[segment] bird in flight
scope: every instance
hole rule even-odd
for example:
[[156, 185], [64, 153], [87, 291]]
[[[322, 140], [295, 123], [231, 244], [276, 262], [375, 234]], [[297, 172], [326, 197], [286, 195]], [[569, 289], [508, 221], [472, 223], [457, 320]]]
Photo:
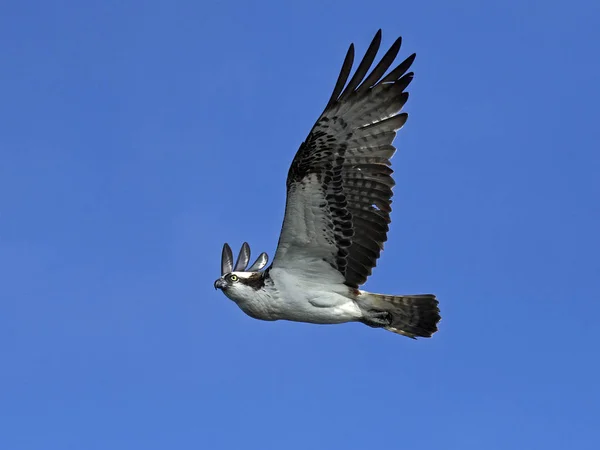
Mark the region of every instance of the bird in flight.
[[248, 269], [251, 248], [244, 242], [234, 266], [232, 251], [228, 244], [224, 244], [221, 263], [221, 275], [214, 283], [215, 289], [219, 289], [248, 315], [261, 320], [284, 320], [322, 324], [361, 322], [371, 327], [380, 328], [409, 337], [431, 337], [436, 331], [440, 317], [437, 298], [432, 294], [404, 295], [376, 294], [359, 289], [375, 267], [389, 230], [393, 181], [390, 160], [396, 149], [392, 144], [397, 132], [406, 122], [408, 114], [401, 112], [410, 95], [405, 91], [415, 75], [408, 70], [416, 57], [414, 53], [388, 72], [402, 45], [399, 37], [370, 72], [381, 42], [380, 29], [350, 79], [354, 56], [354, 46], [350, 45], [332, 94], [324, 110], [294, 157], [287, 178], [287, 198], [282, 230], [272, 264], [264, 270], [268, 260], [267, 253], [262, 253]]

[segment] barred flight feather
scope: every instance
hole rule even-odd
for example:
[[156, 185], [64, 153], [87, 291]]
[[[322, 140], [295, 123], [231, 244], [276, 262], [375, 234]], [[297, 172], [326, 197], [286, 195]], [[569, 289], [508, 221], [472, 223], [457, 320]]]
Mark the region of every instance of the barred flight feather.
[[[378, 31], [349, 82], [355, 47], [350, 46], [329, 102], [305, 141], [299, 148], [288, 173], [286, 214], [278, 247], [273, 263], [273, 267], [290, 265], [293, 259], [307, 254], [307, 246], [320, 246], [319, 255], [343, 275], [346, 285], [356, 288], [365, 282], [375, 266], [387, 237], [394, 184], [390, 160], [396, 149], [392, 144], [397, 132], [406, 122], [408, 114], [400, 112], [410, 96], [404, 91], [413, 79], [413, 73], [407, 73], [416, 55], [411, 55], [384, 76], [394, 61], [401, 47], [401, 38], [397, 39], [369, 74], [369, 70], [375, 59], [381, 42], [381, 33]], [[326, 225], [321, 230], [316, 228], [309, 218]], [[315, 233], [326, 233], [325, 238], [317, 239]], [[309, 199], [320, 199], [317, 205]]]

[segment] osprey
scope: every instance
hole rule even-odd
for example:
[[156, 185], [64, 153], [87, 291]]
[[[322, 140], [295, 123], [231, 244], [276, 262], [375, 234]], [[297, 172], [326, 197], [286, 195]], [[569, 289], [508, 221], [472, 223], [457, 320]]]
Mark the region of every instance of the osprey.
[[389, 230], [393, 181], [390, 160], [396, 149], [392, 144], [397, 132], [407, 121], [407, 113], [400, 113], [409, 96], [405, 90], [414, 77], [412, 72], [407, 73], [416, 55], [411, 55], [385, 75], [397, 56], [401, 45], [401, 38], [397, 39], [371, 72], [367, 75], [380, 46], [381, 34], [379, 29], [355, 72], [348, 82], [354, 60], [354, 46], [350, 45], [332, 94], [324, 110], [294, 157], [287, 178], [287, 198], [282, 230], [272, 265], [263, 270], [269, 258], [263, 252], [249, 269], [250, 247], [244, 242], [234, 266], [232, 251], [228, 244], [224, 244], [221, 263], [221, 276], [213, 284], [252, 318], [264, 320], [285, 320], [323, 324], [361, 322], [371, 327], [382, 328], [409, 337], [431, 337], [436, 331], [440, 317], [437, 298], [432, 294], [410, 295], [381, 295], [360, 290], [375, 266]]

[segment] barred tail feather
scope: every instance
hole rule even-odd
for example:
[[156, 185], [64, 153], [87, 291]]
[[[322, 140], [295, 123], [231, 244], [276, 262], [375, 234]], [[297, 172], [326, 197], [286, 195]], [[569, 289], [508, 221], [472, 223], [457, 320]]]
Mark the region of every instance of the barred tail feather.
[[412, 338], [421, 337], [430, 337], [438, 330], [437, 325], [441, 318], [437, 298], [431, 294], [409, 295], [394, 296], [361, 292], [358, 300], [364, 315], [363, 323], [371, 326], [384, 328], [389, 331]]

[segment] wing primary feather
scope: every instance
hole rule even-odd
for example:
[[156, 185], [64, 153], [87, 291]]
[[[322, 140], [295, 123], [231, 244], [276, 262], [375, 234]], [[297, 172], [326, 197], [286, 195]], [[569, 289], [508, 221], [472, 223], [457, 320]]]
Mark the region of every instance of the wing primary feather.
[[387, 130], [399, 130], [405, 123], [408, 117], [408, 113], [400, 113], [400, 114], [390, 117], [381, 121], [366, 125], [359, 128], [359, 130], [369, 130], [375, 128], [379, 128]]
[[413, 53], [395, 68], [387, 75], [381, 80], [381, 83], [386, 83], [393, 82], [397, 80], [410, 68], [416, 57], [416, 53]]
[[268, 261], [268, 257], [267, 253], [263, 252], [264, 253], [261, 253], [257, 259], [247, 271], [250, 272], [255, 272], [259, 271], [266, 265]]
[[395, 82], [395, 86], [402, 89], [403, 90], [407, 88], [408, 86], [412, 81], [414, 77], [414, 73], [413, 72], [409, 72], [403, 76], [398, 80]]
[[377, 83], [377, 82], [389, 68], [395, 59], [400, 49], [402, 41], [402, 37], [399, 37], [385, 54], [377, 65], [363, 82], [357, 91], [357, 95], [359, 95]]
[[221, 268], [221, 274], [224, 275], [228, 273], [232, 272], [233, 266], [233, 254], [231, 248], [226, 242], [223, 247], [222, 253]]
[[381, 28], [376, 34], [352, 78], [340, 96], [339, 101], [341, 102], [351, 94], [361, 82], [367, 73], [377, 54], [381, 41]]
[[247, 242], [244, 242], [240, 250], [234, 269], [234, 271], [245, 271], [249, 261], [250, 257], [250, 248]]
[[351, 44], [348, 50], [335, 86], [332, 94], [326, 106], [325, 110], [327, 110], [336, 102], [346, 83], [352, 68], [353, 63], [354, 59], [354, 46], [355, 45]]

